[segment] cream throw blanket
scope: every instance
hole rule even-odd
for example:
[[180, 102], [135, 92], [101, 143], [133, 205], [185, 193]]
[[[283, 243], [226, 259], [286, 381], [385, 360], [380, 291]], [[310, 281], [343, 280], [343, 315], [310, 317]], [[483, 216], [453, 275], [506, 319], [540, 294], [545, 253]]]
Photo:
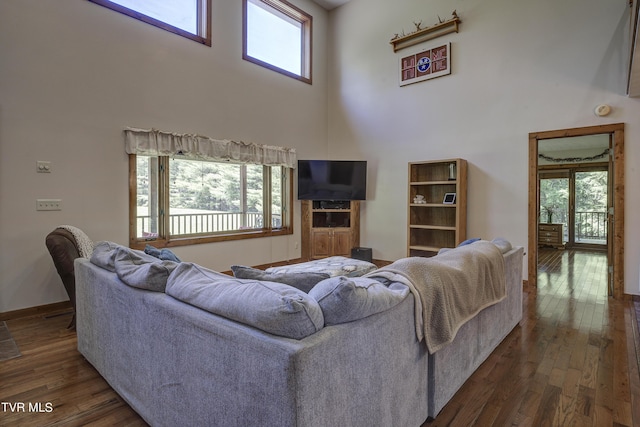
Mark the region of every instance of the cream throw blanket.
[[61, 228], [66, 230], [70, 232], [73, 236], [77, 243], [80, 256], [86, 258], [91, 258], [94, 248], [94, 244], [84, 232], [80, 229], [76, 227], [68, 225], [61, 225], [56, 228]]
[[440, 254], [430, 258], [413, 257], [401, 259], [387, 266], [366, 275], [365, 277], [380, 277], [393, 281], [404, 283], [411, 289], [416, 301], [416, 331], [419, 342], [424, 338], [428, 350], [432, 354], [453, 341], [459, 328], [483, 309], [506, 298], [506, 284], [503, 254], [493, 243], [486, 241], [478, 241]]

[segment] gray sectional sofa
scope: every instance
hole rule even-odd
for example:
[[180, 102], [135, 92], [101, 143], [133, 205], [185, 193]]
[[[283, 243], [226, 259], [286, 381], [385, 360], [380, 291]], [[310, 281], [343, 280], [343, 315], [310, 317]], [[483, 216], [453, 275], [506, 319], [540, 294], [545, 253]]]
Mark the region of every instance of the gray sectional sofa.
[[125, 401], [152, 426], [367, 426], [419, 426], [429, 417], [435, 417], [457, 390], [522, 318], [522, 247], [503, 251], [507, 298], [479, 312], [459, 329], [453, 342], [431, 355], [417, 336], [415, 326], [417, 299], [402, 281], [383, 282], [370, 277], [360, 278], [333, 277], [321, 281], [307, 293], [290, 286], [266, 281], [234, 278], [188, 263], [153, 260], [142, 253], [109, 243], [99, 244], [91, 260], [80, 258], [75, 261], [78, 349]]

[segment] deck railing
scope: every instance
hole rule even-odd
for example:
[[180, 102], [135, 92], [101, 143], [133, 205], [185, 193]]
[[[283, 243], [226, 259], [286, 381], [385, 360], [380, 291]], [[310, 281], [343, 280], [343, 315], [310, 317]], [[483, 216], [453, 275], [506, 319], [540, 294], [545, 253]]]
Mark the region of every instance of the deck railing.
[[[214, 213], [205, 213], [171, 214], [169, 222], [170, 226], [169, 235], [185, 235], [209, 233], [248, 229], [259, 229], [263, 228], [263, 215], [259, 213], [218, 212]], [[156, 227], [152, 223], [152, 218], [149, 216], [137, 216], [137, 231], [143, 235], [154, 235]], [[281, 215], [272, 215], [271, 228], [280, 228], [282, 225]]]
[[576, 212], [576, 241], [585, 240], [606, 240], [607, 236], [607, 225], [606, 221], [607, 217], [607, 212], [586, 211], [588, 212]]
[[[607, 235], [607, 213], [602, 211], [575, 211], [575, 242], [580, 243], [595, 243], [602, 244], [606, 243]], [[564, 211], [554, 213], [553, 222], [564, 224], [564, 232], [563, 241], [568, 241], [568, 212]], [[545, 217], [542, 212], [541, 218]]]

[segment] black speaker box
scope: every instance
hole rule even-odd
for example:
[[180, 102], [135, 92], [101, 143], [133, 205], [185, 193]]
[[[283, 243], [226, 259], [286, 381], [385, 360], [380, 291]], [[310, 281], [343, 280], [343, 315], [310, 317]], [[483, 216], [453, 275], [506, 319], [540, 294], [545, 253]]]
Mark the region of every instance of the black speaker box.
[[363, 247], [356, 247], [351, 249], [351, 258], [365, 261], [370, 262], [372, 262], [372, 250], [371, 248]]

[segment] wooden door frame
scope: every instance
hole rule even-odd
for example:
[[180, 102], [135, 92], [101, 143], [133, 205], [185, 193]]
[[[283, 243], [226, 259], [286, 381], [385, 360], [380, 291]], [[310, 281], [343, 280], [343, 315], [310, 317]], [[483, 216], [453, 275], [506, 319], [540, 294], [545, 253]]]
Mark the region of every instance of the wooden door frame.
[[537, 286], [538, 232], [538, 213], [539, 193], [538, 168], [538, 141], [550, 139], [602, 134], [608, 134], [612, 136], [614, 167], [610, 175], [613, 179], [614, 233], [611, 241], [613, 245], [613, 298], [622, 299], [624, 295], [624, 146], [624, 123], [613, 124], [529, 133], [529, 179], [528, 202], [528, 283], [532, 286]]

